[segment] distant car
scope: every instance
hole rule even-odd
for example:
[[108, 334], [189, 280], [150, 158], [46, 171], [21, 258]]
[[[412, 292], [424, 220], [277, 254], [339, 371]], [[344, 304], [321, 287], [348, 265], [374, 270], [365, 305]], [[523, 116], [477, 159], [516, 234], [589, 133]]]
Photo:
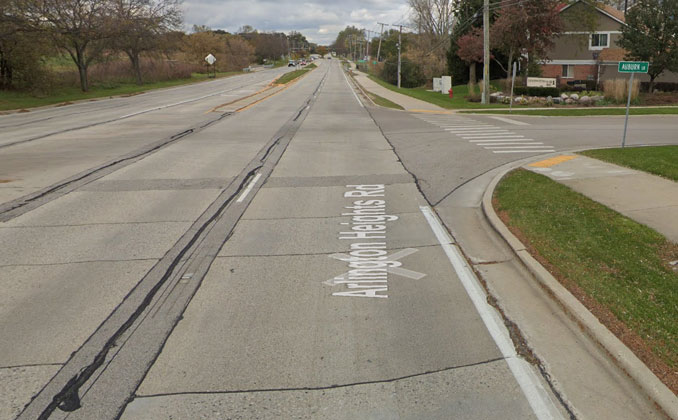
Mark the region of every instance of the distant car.
[[300, 63], [301, 66], [304, 66], [308, 63], [304, 60], [302, 60]]
[[288, 65], [288, 67], [295, 67], [297, 64], [295, 60], [289, 60]]

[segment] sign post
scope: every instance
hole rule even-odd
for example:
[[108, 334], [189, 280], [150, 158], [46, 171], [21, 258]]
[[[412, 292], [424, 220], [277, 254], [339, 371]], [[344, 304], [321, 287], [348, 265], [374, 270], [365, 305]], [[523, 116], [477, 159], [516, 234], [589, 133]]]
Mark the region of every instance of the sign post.
[[216, 61], [216, 57], [214, 56], [210, 53], [205, 57], [205, 61], [212, 67], [213, 71], [213, 75], [209, 75], [210, 78], [216, 78], [216, 70], [214, 66], [214, 64]]
[[517, 68], [517, 62], [513, 62], [512, 77], [511, 87], [510, 98], [510, 102], [509, 113], [512, 113], [512, 109], [513, 97], [514, 86]]
[[626, 113], [623, 136], [622, 141], [622, 148], [626, 147], [625, 146], [629, 115], [630, 103], [632, 92], [634, 77], [635, 73], [648, 73], [649, 66], [649, 62], [619, 62], [618, 71], [620, 73], [631, 73], [629, 81], [629, 85], [627, 101]]

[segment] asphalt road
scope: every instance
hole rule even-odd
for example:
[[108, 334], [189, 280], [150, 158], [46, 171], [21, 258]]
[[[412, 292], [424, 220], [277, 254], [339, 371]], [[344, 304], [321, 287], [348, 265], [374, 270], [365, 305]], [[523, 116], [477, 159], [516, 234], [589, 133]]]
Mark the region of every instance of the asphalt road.
[[[324, 418], [456, 418], [591, 418], [590, 399], [566, 391], [570, 382], [582, 386], [583, 377], [553, 376], [548, 365], [522, 356], [520, 340], [506, 330], [504, 315], [495, 310], [465, 256], [492, 252], [474, 229], [473, 212], [457, 211], [459, 193], [483, 188], [472, 184], [493, 169], [514, 160], [580, 147], [615, 144], [618, 118], [562, 119], [414, 114], [372, 107], [362, 101], [334, 59], [278, 93], [233, 113], [219, 106], [263, 90], [283, 69], [266, 71], [169, 90], [0, 117], [0, 286], [0, 419], [67, 418], [71, 419]], [[626, 417], [661, 418], [650, 404], [634, 397], [632, 386], [610, 385], [597, 410], [613, 410], [621, 397]], [[674, 143], [670, 117], [633, 118], [632, 142]], [[585, 338], [564, 338], [568, 347], [589, 349]], [[526, 336], [528, 347], [540, 343], [540, 336]], [[519, 144], [501, 144], [491, 132]], [[608, 382], [625, 383], [612, 373]]]

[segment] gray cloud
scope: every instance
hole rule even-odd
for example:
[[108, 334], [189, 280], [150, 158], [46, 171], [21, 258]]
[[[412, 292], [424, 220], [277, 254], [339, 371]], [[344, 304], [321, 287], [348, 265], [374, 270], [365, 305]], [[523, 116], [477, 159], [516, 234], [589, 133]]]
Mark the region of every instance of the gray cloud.
[[185, 22], [189, 27], [195, 24], [209, 26], [215, 29], [222, 29], [233, 32], [243, 25], [250, 25], [260, 31], [280, 31], [287, 32], [294, 30], [303, 33], [309, 41], [321, 44], [330, 44], [336, 37], [337, 33], [348, 25], [373, 30], [378, 30], [377, 22], [392, 23], [401, 23], [407, 19], [408, 9], [406, 0], [350, 0], [346, 1], [326, 0], [283, 0], [279, 1], [263, 0], [229, 0], [225, 1], [209, 0], [184, 0]]

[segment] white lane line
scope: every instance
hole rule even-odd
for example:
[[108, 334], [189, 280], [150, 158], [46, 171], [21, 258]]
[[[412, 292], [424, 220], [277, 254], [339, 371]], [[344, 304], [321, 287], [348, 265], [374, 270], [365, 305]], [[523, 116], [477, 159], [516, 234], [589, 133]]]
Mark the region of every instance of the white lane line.
[[503, 133], [481, 134], [470, 134], [462, 133], [456, 134], [465, 139], [471, 139], [494, 138], [520, 138], [525, 136], [520, 135], [516, 135], [510, 132]]
[[[512, 142], [490, 142], [488, 143], [475, 143], [476, 145], [481, 146], [506, 146], [527, 145], [543, 145], [540, 147], [545, 147], [542, 142], [522, 142], [518, 143]], [[499, 147], [494, 147], [497, 148]]]
[[489, 118], [491, 118], [507, 123], [517, 125], [530, 125], [529, 123], [521, 122], [523, 121], [518, 121], [503, 117], [495, 116], [489, 116]]
[[535, 153], [548, 152], [552, 152], [556, 151], [552, 148], [547, 148], [549, 149], [537, 150], [496, 150], [492, 152], [494, 153]]
[[484, 323], [488, 331], [502, 354], [534, 413], [539, 420], [552, 419], [559, 419], [563, 418], [529, 364], [518, 356], [505, 326], [495, 310], [487, 302], [487, 296], [471, 269], [456, 246], [452, 245], [452, 240], [434, 214], [431, 208], [427, 206], [421, 206], [420, 209], [427, 220], [431, 228], [448, 258], [456, 273]]
[[471, 143], [496, 142], [505, 142], [526, 141], [533, 141], [533, 139], [523, 138], [511, 138], [507, 138], [504, 136], [500, 138], [475, 139], [467, 140]]
[[364, 106], [362, 102], [360, 100], [355, 92], [355, 91], [351, 86], [349, 82], [345, 72], [342, 69], [341, 71], [342, 73], [349, 88], [349, 89], [353, 94], [356, 100], [360, 106], [364, 108]]
[[250, 182], [246, 188], [240, 196], [236, 201], [238, 203], [242, 202], [251, 191], [254, 186], [261, 176], [258, 172], [255, 176]]
[[448, 127], [444, 127], [444, 131], [457, 132], [484, 131], [506, 131], [505, 129], [494, 127], [488, 126], [484, 127], [480, 126], [479, 127], [475, 127], [457, 128]]
[[[538, 146], [534, 145], [526, 146], [509, 146], [505, 144], [503, 145], [488, 146], [483, 148], [486, 149], [539, 149], [550, 148], [550, 146], [542, 146], [544, 145]], [[535, 144], [542, 144], [540, 143], [532, 143]]]

